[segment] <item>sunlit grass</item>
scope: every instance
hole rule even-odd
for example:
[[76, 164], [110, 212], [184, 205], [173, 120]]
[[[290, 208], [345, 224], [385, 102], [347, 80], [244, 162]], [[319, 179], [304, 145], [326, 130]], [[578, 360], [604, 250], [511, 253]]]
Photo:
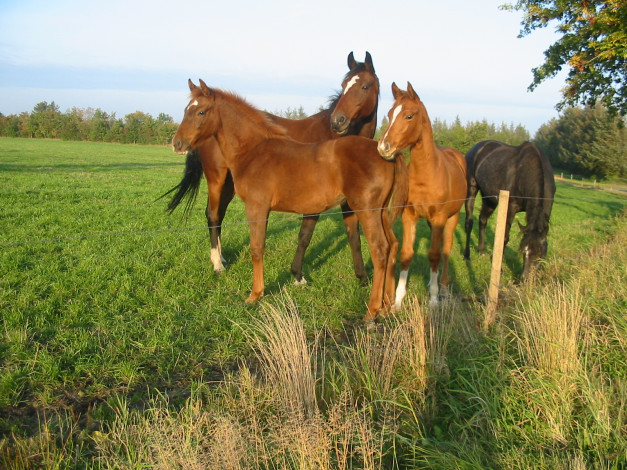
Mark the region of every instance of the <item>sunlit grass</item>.
[[[490, 333], [480, 331], [491, 261], [489, 254], [480, 256], [472, 248], [472, 262], [463, 261], [463, 216], [457, 229], [451, 262], [452, 299], [433, 310], [426, 305], [428, 227], [421, 222], [404, 311], [367, 329], [362, 324], [369, 292], [354, 276], [341, 215], [332, 211], [321, 218], [304, 262], [308, 287], [293, 286], [289, 271], [300, 223], [298, 217], [273, 214], [269, 224], [266, 259], [266, 297], [257, 305], [244, 305], [252, 281], [247, 228], [239, 200], [228, 209], [223, 232], [227, 271], [218, 277], [211, 267], [204, 209], [206, 187], [187, 219], [165, 215], [166, 201], [156, 199], [180, 180], [183, 161], [167, 148], [0, 138], [0, 415], [0, 467], [15, 468], [174, 468], [322, 468], [584, 468], [618, 468], [626, 462], [625, 416], [627, 388], [626, 220], [624, 196], [559, 184], [549, 234], [549, 253], [536, 284], [521, 286], [517, 281], [521, 271], [520, 234], [515, 223], [505, 257], [499, 315]], [[493, 240], [495, 217], [487, 228], [488, 247]], [[364, 259], [371, 272], [367, 243], [363, 240]]]

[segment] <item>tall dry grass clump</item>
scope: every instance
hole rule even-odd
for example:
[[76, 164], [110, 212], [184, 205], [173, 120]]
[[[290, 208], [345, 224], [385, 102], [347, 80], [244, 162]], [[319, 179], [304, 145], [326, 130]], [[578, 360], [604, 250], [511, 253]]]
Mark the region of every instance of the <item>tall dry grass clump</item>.
[[[514, 348], [512, 358], [511, 381], [504, 395], [504, 425], [498, 433], [499, 440], [507, 439], [517, 445], [509, 450], [522, 461], [546, 461], [547, 468], [588, 468], [588, 464], [595, 462], [590, 468], [622, 468], [627, 462], [627, 414], [627, 377], [624, 372], [627, 361], [626, 283], [627, 278], [627, 217], [617, 219], [618, 230], [607, 242], [594, 245], [569, 264], [555, 263], [546, 267], [552, 276], [560, 279], [520, 287], [520, 298], [511, 316]], [[524, 449], [538, 449], [545, 450], [530, 460]]]
[[520, 311], [518, 319], [518, 348], [526, 363], [536, 369], [548, 375], [566, 376], [572, 378], [576, 377], [581, 367], [581, 360], [582, 328], [585, 317], [585, 305], [578, 285], [567, 286], [563, 283], [550, 281], [543, 287], [538, 286], [532, 287], [535, 291], [527, 301], [520, 304]]
[[[434, 394], [436, 382], [441, 378], [449, 376], [449, 368], [447, 362], [447, 355], [450, 342], [456, 328], [463, 330], [469, 327], [468, 321], [463, 314], [459, 303], [454, 301], [443, 302], [438, 308], [426, 308], [417, 296], [408, 297], [406, 316], [401, 318], [397, 327], [402, 332], [403, 338], [402, 348], [404, 352], [404, 379], [400, 381], [404, 387], [412, 389], [417, 392], [425, 399]], [[467, 331], [458, 331], [463, 337], [470, 337]]]
[[559, 282], [552, 281], [544, 286], [532, 285], [526, 287], [528, 297], [519, 304], [516, 329], [517, 345], [523, 366], [513, 371], [517, 384], [528, 401], [528, 406], [541, 420], [548, 439], [563, 445], [571, 443], [573, 428], [573, 413], [578, 390], [578, 382], [582, 369], [582, 356], [585, 345], [583, 327], [585, 316], [585, 306], [578, 287], [572, 287]]
[[284, 294], [278, 306], [265, 302], [262, 307], [262, 314], [253, 323], [254, 332], [249, 337], [261, 364], [267, 383], [271, 385], [280, 403], [291, 416], [302, 416], [306, 419], [313, 418], [317, 413], [317, 407], [315, 386], [316, 380], [314, 367], [315, 363], [315, 343], [310, 349], [304, 327], [296, 305], [289, 295]]
[[193, 470], [203, 470], [212, 466], [209, 452], [213, 424], [210, 415], [203, 411], [203, 403], [199, 396], [193, 395], [180, 410], [172, 410], [167, 396], [159, 396], [152, 399], [149, 407], [141, 413], [132, 410], [126, 400], [120, 397], [114, 399], [111, 405], [116, 418], [105, 432], [98, 432], [91, 435], [100, 453], [97, 467], [107, 469], [129, 469], [149, 467], [161, 470], [176, 468], [183, 468]]

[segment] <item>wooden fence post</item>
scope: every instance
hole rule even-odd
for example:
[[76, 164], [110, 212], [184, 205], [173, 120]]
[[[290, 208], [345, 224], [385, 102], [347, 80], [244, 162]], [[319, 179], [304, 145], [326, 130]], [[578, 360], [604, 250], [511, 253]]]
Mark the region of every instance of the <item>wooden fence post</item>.
[[486, 330], [491, 326], [495, 319], [498, 300], [504, 246], [505, 230], [507, 218], [509, 198], [509, 191], [501, 190], [499, 194], [497, 220], [493, 251], [491, 277], [488, 292], [488, 303], [484, 323], [484, 329]]

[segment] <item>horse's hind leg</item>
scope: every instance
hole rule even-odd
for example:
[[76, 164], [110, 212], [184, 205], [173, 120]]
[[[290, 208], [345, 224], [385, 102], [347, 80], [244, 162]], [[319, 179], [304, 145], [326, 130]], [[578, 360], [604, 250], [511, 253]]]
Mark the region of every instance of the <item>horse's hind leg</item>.
[[295, 284], [300, 285], [306, 284], [306, 280], [302, 274], [302, 269], [305, 253], [310, 243], [314, 229], [319, 218], [320, 214], [314, 214], [310, 215], [304, 215], [302, 219], [301, 227], [299, 232], [297, 249], [291, 266], [291, 271], [295, 279]]
[[384, 288], [384, 299], [383, 299], [385, 311], [387, 312], [392, 308], [395, 296], [395, 268], [398, 251], [398, 241], [393, 231], [391, 226], [388, 212], [385, 210], [381, 213], [386, 236], [390, 247], [390, 251], [387, 262], [386, 269], [386, 274]]
[[257, 301], [264, 293], [264, 283], [263, 260], [265, 249], [265, 242], [269, 210], [258, 207], [251, 207], [247, 204], [246, 209], [246, 213], [249, 225], [250, 237], [250, 248], [253, 267], [253, 283], [252, 290], [249, 296], [246, 300], [246, 303], [251, 303]]
[[368, 244], [373, 265], [373, 276], [371, 296], [368, 305], [368, 311], [364, 318], [364, 321], [373, 321], [382, 309], [384, 297], [384, 288], [386, 272], [386, 267], [390, 253], [390, 247], [380, 215], [373, 211], [365, 211], [360, 214], [360, 219]]
[[341, 205], [343, 216], [343, 220], [346, 228], [349, 245], [352, 253], [354, 269], [355, 274], [362, 285], [366, 285], [368, 279], [363, 260], [361, 249], [361, 243], [359, 229], [359, 220], [356, 214], [352, 210], [347, 203]]

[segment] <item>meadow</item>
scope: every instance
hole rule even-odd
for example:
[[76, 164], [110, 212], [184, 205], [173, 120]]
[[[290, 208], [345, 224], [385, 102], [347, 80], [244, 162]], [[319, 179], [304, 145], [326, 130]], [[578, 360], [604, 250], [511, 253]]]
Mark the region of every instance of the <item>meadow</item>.
[[[522, 266], [519, 229], [514, 226], [504, 259], [500, 305], [495, 323], [487, 331], [482, 328], [491, 257], [476, 253], [477, 223], [474, 230], [471, 263], [463, 261], [463, 218], [458, 226], [451, 260], [452, 298], [434, 310], [427, 307], [428, 227], [420, 223], [405, 308], [401, 312], [366, 329], [362, 321], [370, 291], [356, 280], [340, 212], [332, 210], [322, 215], [305, 258], [306, 286], [294, 286], [289, 269], [297, 242], [300, 216], [274, 213], [270, 217], [265, 257], [266, 295], [258, 305], [244, 305], [252, 283], [247, 225], [241, 201], [231, 203], [223, 227], [223, 254], [229, 264], [221, 276], [212, 272], [205, 216], [206, 184], [187, 216], [180, 209], [170, 216], [160, 196], [179, 182], [185, 160], [168, 147], [0, 138], [0, 467], [12, 469], [45, 468], [300, 468], [474, 468], [619, 469], [627, 465], [627, 196], [558, 181], [549, 237], [549, 253], [535, 284], [518, 284]], [[371, 274], [367, 244], [362, 236], [363, 257]], [[487, 230], [488, 247], [492, 244], [495, 216]], [[399, 220], [393, 228], [401, 239]]]

